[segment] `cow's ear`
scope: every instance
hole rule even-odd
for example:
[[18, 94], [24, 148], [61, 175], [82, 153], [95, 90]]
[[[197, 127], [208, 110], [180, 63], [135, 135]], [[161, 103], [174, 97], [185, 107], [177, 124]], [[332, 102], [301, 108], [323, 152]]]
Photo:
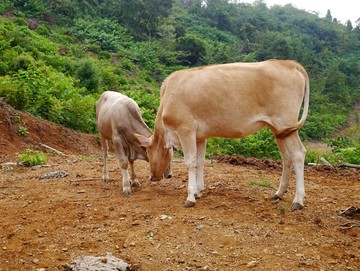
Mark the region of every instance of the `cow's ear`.
[[152, 137], [148, 137], [135, 133], [134, 134], [135, 138], [140, 142], [141, 146], [148, 148], [149, 147], [152, 145]]

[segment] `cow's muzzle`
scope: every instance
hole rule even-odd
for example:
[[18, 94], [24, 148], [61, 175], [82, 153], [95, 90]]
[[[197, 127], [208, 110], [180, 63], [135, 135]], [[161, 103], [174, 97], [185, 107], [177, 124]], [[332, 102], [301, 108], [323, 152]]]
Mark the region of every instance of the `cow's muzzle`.
[[172, 174], [171, 170], [166, 170], [166, 172], [164, 174], [164, 178], [168, 179], [172, 178]]

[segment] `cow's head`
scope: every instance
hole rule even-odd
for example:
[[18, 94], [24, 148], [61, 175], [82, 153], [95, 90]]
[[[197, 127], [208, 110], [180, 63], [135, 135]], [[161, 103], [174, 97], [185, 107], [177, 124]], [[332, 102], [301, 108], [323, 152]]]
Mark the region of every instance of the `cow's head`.
[[146, 148], [146, 150], [150, 166], [150, 170], [151, 174], [150, 179], [152, 181], [160, 181], [163, 177], [167, 178], [171, 178], [172, 175], [171, 170], [171, 165], [170, 165], [172, 157], [173, 152], [171, 147], [166, 147], [164, 143], [157, 140], [155, 140], [153, 135], [149, 137], [143, 136], [144, 135], [135, 134], [136, 138], [138, 139], [142, 146]]

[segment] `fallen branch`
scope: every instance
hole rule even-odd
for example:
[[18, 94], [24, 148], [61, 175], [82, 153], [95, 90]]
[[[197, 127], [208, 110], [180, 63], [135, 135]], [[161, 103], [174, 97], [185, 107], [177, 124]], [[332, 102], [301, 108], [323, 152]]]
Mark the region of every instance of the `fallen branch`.
[[66, 155], [62, 152], [56, 149], [44, 144], [40, 143], [39, 146], [44, 148], [59, 155], [64, 156]]
[[327, 166], [332, 166], [330, 162], [328, 162], [325, 158], [321, 157], [320, 158], [321, 163]]
[[338, 166], [343, 167], [357, 168], [360, 169], [360, 165], [347, 163], [342, 163]]
[[69, 181], [71, 182], [75, 182], [90, 181], [100, 181], [103, 179], [99, 178], [85, 178], [83, 179], [78, 179]]
[[0, 164], [2, 167], [8, 167], [15, 166], [18, 164], [15, 162], [5, 162], [3, 163]]
[[360, 223], [354, 222], [347, 222], [347, 223], [340, 225], [340, 229], [345, 230], [350, 229], [354, 227], [360, 227]]

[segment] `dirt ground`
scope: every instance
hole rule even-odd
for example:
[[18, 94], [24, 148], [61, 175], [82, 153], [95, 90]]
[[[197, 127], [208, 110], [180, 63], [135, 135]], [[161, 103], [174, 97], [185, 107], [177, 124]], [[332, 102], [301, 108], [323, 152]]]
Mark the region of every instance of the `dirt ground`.
[[[206, 192], [193, 208], [183, 208], [186, 197], [187, 171], [181, 159], [173, 160], [173, 178], [155, 183], [148, 182], [149, 169], [147, 162], [139, 161], [134, 165], [138, 176], [142, 181], [142, 188], [135, 188], [131, 197], [122, 196], [120, 168], [114, 156], [109, 164], [111, 183], [101, 182], [102, 168], [101, 151], [95, 136], [84, 135], [34, 118], [0, 103], [0, 204], [0, 270], [67, 270], [66, 266], [78, 256], [101, 256], [109, 252], [129, 263], [132, 270], [360, 270], [360, 218], [340, 216], [340, 211], [352, 206], [360, 208], [360, 170], [319, 166], [307, 166], [305, 172], [306, 197], [304, 210], [292, 212], [290, 206], [294, 196], [294, 178], [283, 201], [274, 201], [269, 199], [276, 190], [281, 172], [281, 164], [277, 162], [229, 156], [218, 160], [207, 160], [205, 167]], [[45, 150], [38, 143], [46, 144], [60, 151], [65, 155], [47, 153], [49, 167], [28, 168], [4, 163], [18, 162], [17, 153], [28, 147]], [[64, 171], [68, 173], [68, 177], [52, 179], [40, 179], [40, 175], [55, 171]], [[19, 134], [19, 126], [26, 127], [27, 136]]]

